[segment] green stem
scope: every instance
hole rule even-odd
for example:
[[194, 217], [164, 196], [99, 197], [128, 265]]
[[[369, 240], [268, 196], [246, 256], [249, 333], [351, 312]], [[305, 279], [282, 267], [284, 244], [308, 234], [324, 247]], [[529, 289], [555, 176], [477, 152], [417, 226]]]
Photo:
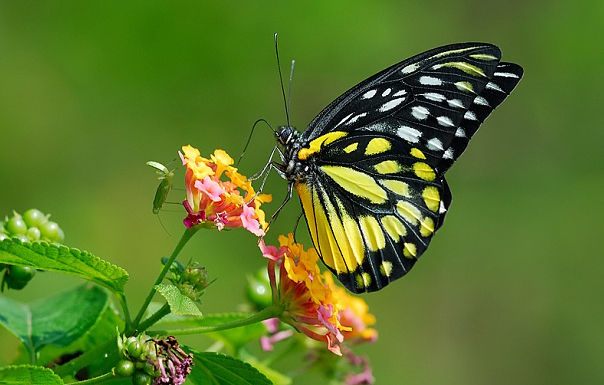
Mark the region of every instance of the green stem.
[[138, 330], [142, 332], [143, 331], [144, 331], [157, 322], [166, 315], [170, 313], [170, 307], [168, 303], [165, 303], [161, 308], [145, 320], [138, 325]]
[[68, 385], [72, 385], [79, 384], [77, 385], [85, 384], [83, 385], [97, 384], [105, 382], [110, 379], [114, 379], [117, 377], [112, 373], [110, 372], [103, 375], [85, 380], [65, 384]]
[[129, 330], [132, 325], [132, 322], [131, 317], [127, 303], [126, 297], [125, 297], [124, 293], [121, 293], [117, 295], [117, 296], [123, 311], [125, 319], [126, 324], [125, 325], [125, 329]]
[[260, 322], [264, 320], [281, 316], [283, 310], [280, 306], [272, 305], [253, 315], [244, 319], [222, 324], [185, 329], [163, 330], [153, 331], [149, 332], [150, 334], [173, 335], [183, 335], [200, 334], [219, 331], [229, 329], [240, 327]]
[[169, 259], [158, 276], [142, 306], [137, 315], [133, 323], [133, 328], [138, 328], [139, 324], [149, 305], [156, 291], [155, 286], [161, 283], [168, 272], [172, 264], [175, 260], [182, 249], [192, 236], [199, 230], [199, 226], [197, 226], [192, 228], [188, 228], [184, 233], [172, 253]]

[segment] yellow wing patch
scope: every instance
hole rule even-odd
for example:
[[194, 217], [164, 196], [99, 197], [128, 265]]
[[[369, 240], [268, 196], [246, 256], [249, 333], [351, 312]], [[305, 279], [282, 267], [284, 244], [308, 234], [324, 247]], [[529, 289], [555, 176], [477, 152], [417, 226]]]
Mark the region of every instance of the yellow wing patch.
[[344, 228], [344, 233], [342, 234], [345, 238], [350, 244], [350, 250], [353, 256], [348, 259], [355, 259], [358, 265], [362, 264], [365, 254], [365, 250], [363, 242], [361, 233], [358, 225], [356, 221], [347, 214], [342, 204], [338, 201], [339, 206], [343, 224]]
[[371, 277], [368, 273], [364, 272], [356, 276], [357, 286], [360, 290], [361, 289], [368, 287], [371, 283]]
[[385, 190], [377, 184], [374, 178], [365, 173], [353, 169], [348, 167], [338, 166], [321, 166], [320, 169], [345, 190], [354, 195], [367, 199], [371, 202], [377, 204], [381, 204], [387, 201], [387, 194]]
[[384, 228], [388, 234], [394, 241], [399, 242], [400, 238], [406, 235], [407, 233], [406, 227], [404, 225], [399, 219], [392, 215], [387, 215], [382, 218], [381, 222]]
[[[315, 188], [311, 193], [307, 184], [299, 183], [295, 186], [300, 198], [309, 226], [312, 239], [325, 264], [338, 273], [350, 273], [363, 263], [365, 252], [362, 235], [358, 225], [346, 212], [342, 204], [338, 201], [341, 217], [337, 213], [331, 200], [324, 191], [319, 192]], [[320, 193], [323, 203], [319, 199]]]
[[426, 205], [431, 211], [436, 212], [438, 211], [440, 203], [440, 196], [439, 192], [437, 188], [433, 186], [429, 186], [424, 189], [422, 193], [422, 197]]
[[421, 159], [426, 159], [426, 157], [424, 153], [420, 150], [417, 148], [413, 148], [410, 150], [410, 154], [415, 157]]
[[407, 183], [397, 180], [380, 180], [381, 184], [389, 190], [395, 193], [396, 194], [407, 197], [411, 196], [410, 195], [409, 190], [409, 186]]
[[359, 222], [362, 233], [368, 248], [372, 251], [377, 251], [385, 247], [385, 239], [384, 234], [375, 217], [371, 216], [364, 216], [359, 218]]
[[402, 170], [402, 166], [397, 162], [392, 160], [387, 160], [379, 163], [374, 166], [375, 169], [378, 173], [383, 174], [389, 174], [396, 173]]
[[342, 131], [334, 131], [318, 137], [309, 143], [309, 148], [303, 148], [299, 150], [298, 154], [298, 158], [302, 160], [306, 159], [313, 154], [319, 152], [323, 146], [325, 146], [331, 143], [336, 140], [341, 138], [347, 135], [347, 133]]
[[388, 261], [383, 261], [381, 265], [380, 266], [380, 272], [385, 276], [389, 278], [392, 272], [393, 266], [392, 262]]
[[417, 253], [417, 249], [415, 244], [411, 243], [404, 243], [403, 254], [404, 256], [408, 258], [412, 258], [416, 257]]
[[344, 148], [344, 152], [349, 153], [350, 153], [354, 151], [358, 148], [358, 142], [356, 142], [349, 145]]
[[413, 169], [416, 175], [420, 178], [427, 181], [432, 181], [435, 179], [436, 175], [434, 169], [427, 164], [422, 162], [418, 162], [413, 164]]
[[[317, 189], [314, 189], [312, 194], [313, 198], [313, 205], [315, 216], [317, 237], [315, 244], [326, 265], [334, 269], [338, 272], [346, 272], [347, 269], [329, 224], [329, 219], [325, 210], [319, 199]], [[311, 223], [310, 228], [315, 224]]]
[[430, 236], [434, 231], [434, 223], [433, 219], [429, 217], [426, 217], [421, 221], [420, 226], [420, 232], [421, 236], [426, 237]]
[[398, 212], [407, 222], [412, 224], [416, 226], [421, 218], [421, 213], [419, 209], [410, 203], [406, 201], [401, 200], [396, 204], [396, 208]]
[[365, 155], [373, 155], [382, 153], [388, 151], [391, 147], [391, 142], [383, 138], [372, 138], [369, 142], [365, 150]]

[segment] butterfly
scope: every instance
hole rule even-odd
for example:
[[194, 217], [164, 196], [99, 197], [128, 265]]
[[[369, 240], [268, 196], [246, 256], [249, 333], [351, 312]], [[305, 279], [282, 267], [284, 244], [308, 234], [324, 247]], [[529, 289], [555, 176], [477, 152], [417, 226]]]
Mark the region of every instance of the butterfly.
[[310, 123], [302, 134], [290, 125], [282, 126], [274, 133], [282, 149], [282, 164], [275, 164], [280, 174], [289, 181], [290, 193], [294, 188], [299, 196], [312, 241], [322, 261], [350, 291], [357, 293], [377, 291], [408, 272], [427, 248], [434, 234], [442, 225], [451, 203], [452, 196], [444, 174], [462, 153], [483, 121], [510, 93], [521, 79], [524, 71], [519, 65], [500, 61], [501, 53], [498, 47], [484, 43], [460, 43], [432, 49], [391, 66], [354, 86], [325, 107]]

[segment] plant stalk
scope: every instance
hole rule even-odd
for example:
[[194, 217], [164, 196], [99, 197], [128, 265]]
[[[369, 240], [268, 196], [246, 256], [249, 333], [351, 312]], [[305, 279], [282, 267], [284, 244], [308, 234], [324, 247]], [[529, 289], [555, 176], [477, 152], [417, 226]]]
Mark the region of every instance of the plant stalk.
[[235, 328], [257, 323], [272, 318], [279, 317], [283, 312], [283, 307], [272, 305], [249, 317], [244, 319], [226, 323], [215, 325], [184, 329], [162, 330], [158, 330], [150, 331], [149, 334], [172, 335], [183, 335], [200, 334], [213, 332]]
[[103, 375], [85, 380], [75, 382], [71, 383], [67, 383], [66, 385], [76, 385], [74, 384], [82, 385], [99, 384], [105, 382], [106, 382], [111, 379], [111, 380], [114, 379], [118, 378], [112, 373], [110, 372]]
[[173, 251], [169, 259], [158, 276], [149, 293], [146, 298], [133, 323], [133, 328], [136, 330], [139, 326], [140, 322], [146, 311], [156, 291], [155, 286], [161, 283], [165, 277], [169, 270], [172, 264], [176, 259], [178, 255], [182, 249], [192, 236], [199, 230], [200, 226], [196, 226], [191, 228], [186, 229], [180, 240]]
[[127, 302], [126, 298], [123, 292], [117, 295], [117, 296], [123, 311], [125, 320], [125, 330], [129, 330], [132, 325], [132, 321]]
[[166, 315], [170, 313], [170, 307], [168, 303], [165, 303], [163, 306], [145, 320], [138, 325], [138, 329], [140, 332], [144, 331], [157, 322]]

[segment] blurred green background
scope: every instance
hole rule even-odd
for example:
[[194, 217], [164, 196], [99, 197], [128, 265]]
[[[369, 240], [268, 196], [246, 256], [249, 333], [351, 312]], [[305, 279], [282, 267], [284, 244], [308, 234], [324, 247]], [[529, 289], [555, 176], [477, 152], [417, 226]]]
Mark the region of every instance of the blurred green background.
[[[131, 304], [138, 307], [159, 267], [158, 258], [170, 251], [180, 235], [183, 212], [176, 204], [160, 215], [169, 235], [150, 211], [156, 181], [145, 160], [171, 161], [182, 144], [192, 144], [206, 154], [219, 147], [238, 157], [253, 121], [262, 116], [277, 126], [285, 121], [274, 57], [272, 34], [279, 31], [283, 67], [295, 57], [292, 122], [301, 130], [322, 107], [348, 88], [390, 64], [435, 46], [461, 41], [485, 41], [500, 45], [505, 59], [523, 65], [526, 76], [511, 97], [494, 113], [447, 176], [455, 198], [447, 222], [413, 272], [387, 289], [364, 297], [377, 317], [381, 340], [358, 349], [370, 356], [378, 384], [604, 384], [604, 307], [603, 250], [604, 180], [602, 103], [604, 96], [604, 1], [378, 1], [343, 0], [271, 3], [233, 2], [0, 1], [0, 214], [35, 207], [51, 213], [67, 233], [66, 243], [92, 252], [126, 268], [132, 274], [128, 289]], [[206, 312], [234, 310], [243, 299], [244, 277], [264, 265], [252, 235], [243, 231], [200, 233], [183, 252], [184, 258], [198, 258], [218, 280], [209, 290], [202, 309]], [[268, 129], [259, 128], [240, 169], [249, 175], [260, 169], [275, 142]], [[79, 281], [48, 273], [39, 275], [23, 292], [4, 294], [23, 299], [36, 298]], [[268, 240], [290, 231], [300, 208], [294, 200], [276, 223]], [[16, 340], [2, 330], [0, 364], [15, 357]], [[273, 174], [267, 188], [279, 203], [285, 194], [286, 183]], [[176, 191], [169, 198], [180, 202], [183, 192]], [[271, 213], [278, 203], [266, 206]]]

